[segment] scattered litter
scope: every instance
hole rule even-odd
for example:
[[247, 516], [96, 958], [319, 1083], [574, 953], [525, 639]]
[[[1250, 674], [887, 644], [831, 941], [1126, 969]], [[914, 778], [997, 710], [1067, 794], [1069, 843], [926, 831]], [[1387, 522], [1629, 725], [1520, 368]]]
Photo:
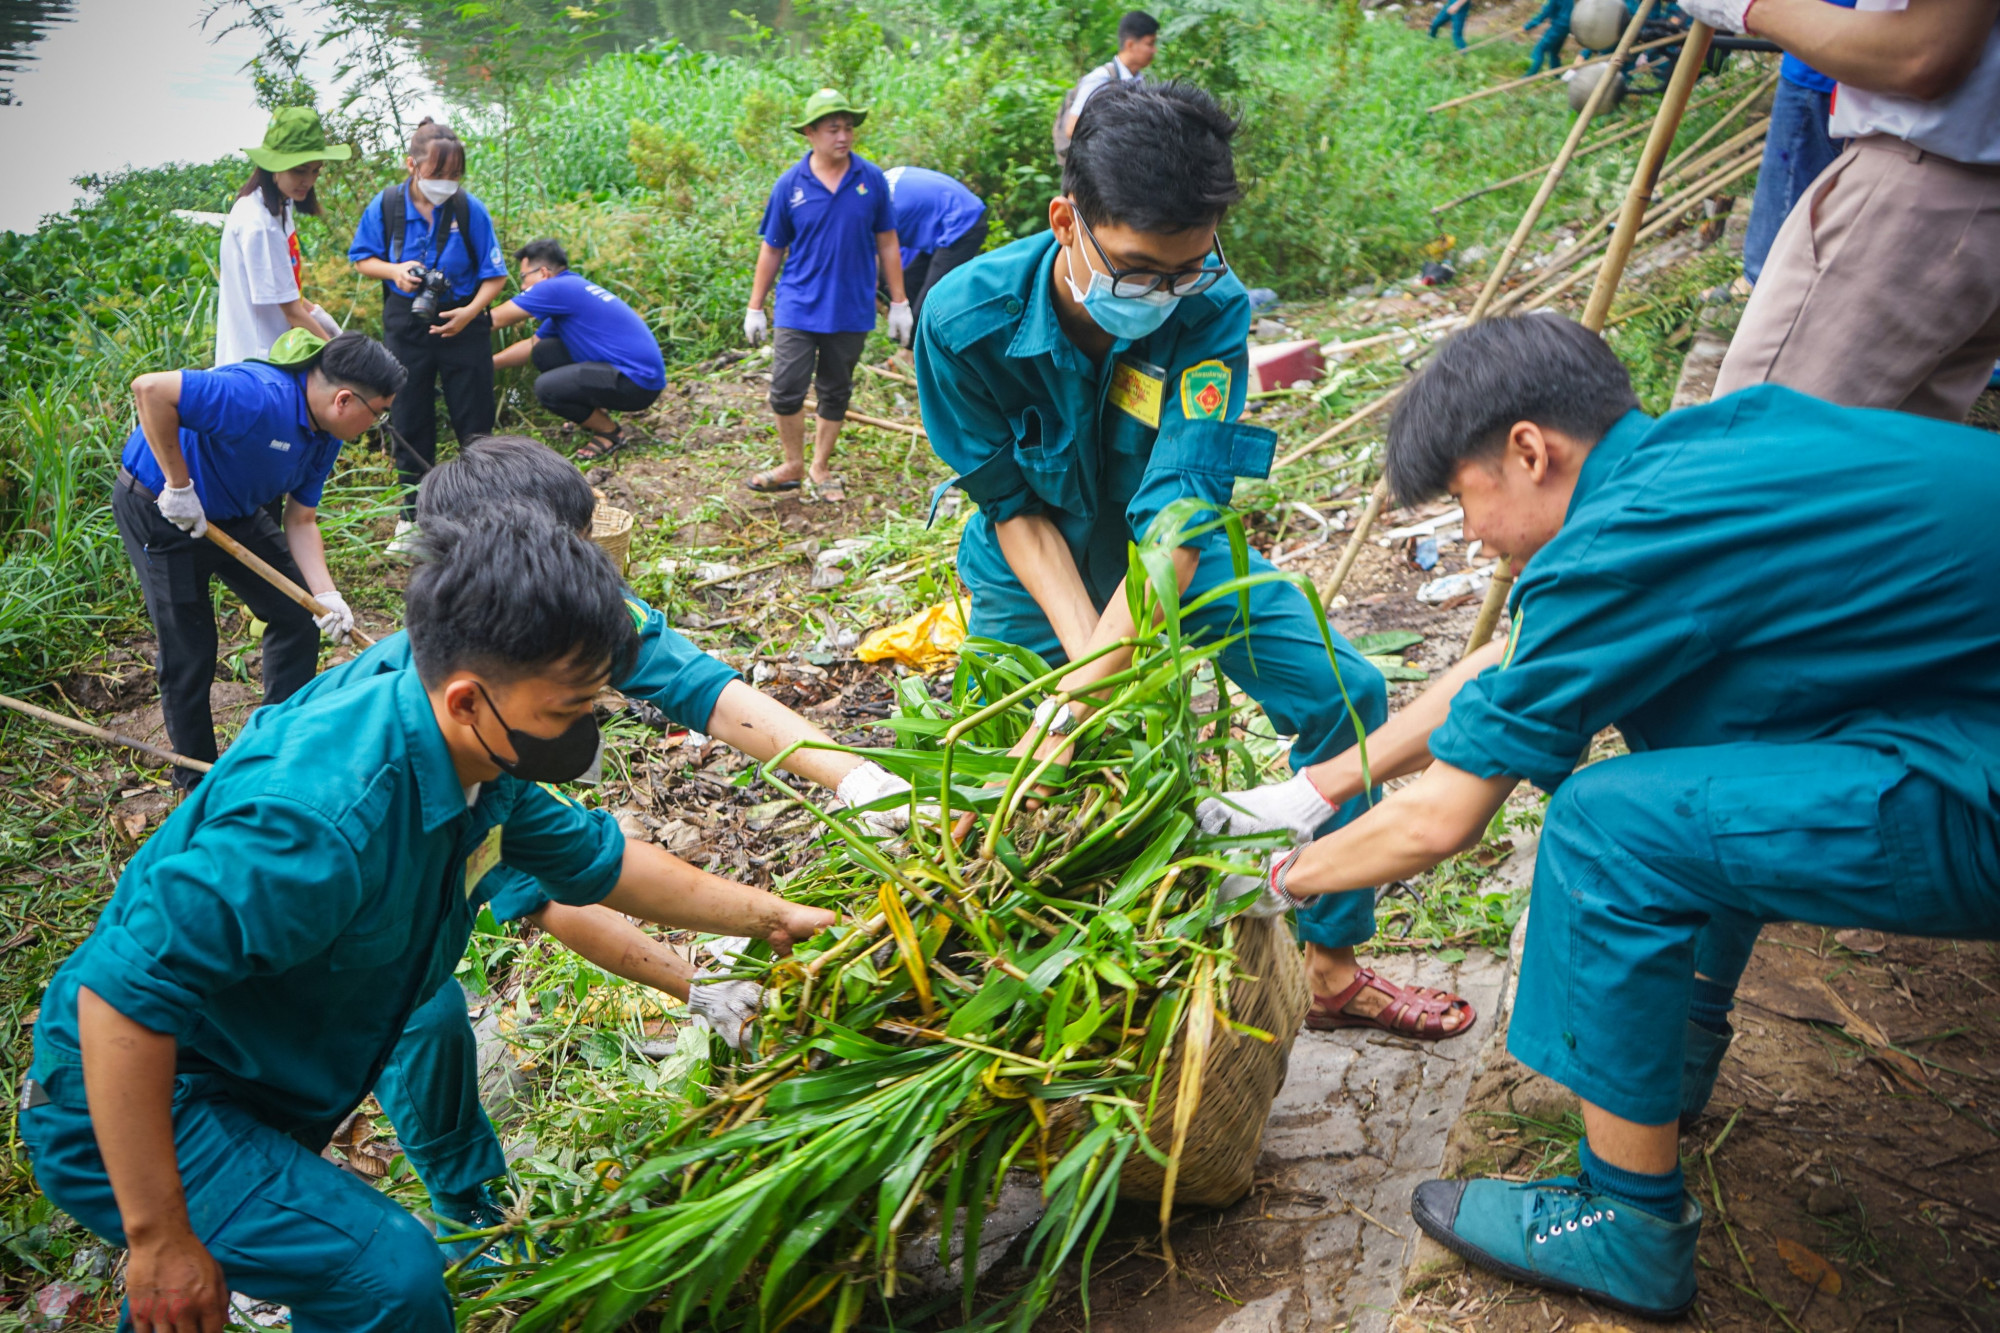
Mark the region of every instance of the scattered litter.
[[857, 631], [849, 628], [839, 628], [819, 637], [814, 646], [815, 652], [831, 652], [844, 653], [852, 651], [860, 644], [862, 635]]
[[1409, 563], [1420, 570], [1429, 571], [1437, 566], [1439, 559], [1439, 540], [1434, 536], [1414, 536], [1409, 539], [1405, 554]]
[[664, 557], [656, 563], [656, 571], [664, 575], [691, 574], [695, 581], [714, 583], [739, 577], [745, 572], [736, 566], [723, 562], [709, 561], [693, 562]]
[[1426, 583], [1416, 593], [1419, 602], [1429, 605], [1437, 605], [1463, 595], [1483, 592], [1491, 581], [1493, 565], [1445, 576]]
[[1380, 540], [1392, 543], [1416, 536], [1429, 536], [1437, 533], [1440, 528], [1462, 523], [1463, 517], [1463, 508], [1454, 508], [1438, 515], [1394, 530], [1383, 535]]
[[1253, 288], [1248, 290], [1247, 294], [1253, 313], [1264, 307], [1277, 305], [1279, 298], [1275, 290], [1267, 288]]
[[839, 586], [845, 582], [847, 574], [841, 569], [832, 565], [816, 564], [809, 579], [809, 586], [817, 591]]
[[1451, 264], [1442, 262], [1427, 262], [1422, 267], [1418, 282], [1427, 287], [1431, 287], [1448, 284], [1456, 278], [1456, 270]]
[[42, 1317], [59, 1322], [66, 1318], [72, 1305], [85, 1295], [82, 1288], [71, 1283], [59, 1281], [40, 1288], [35, 1294], [35, 1307]]
[[289, 1325], [291, 1318], [289, 1308], [276, 1302], [262, 1300], [239, 1293], [231, 1292], [231, 1313], [235, 1319], [248, 1322], [258, 1327], [279, 1327]]
[[855, 654], [864, 662], [890, 661], [920, 672], [930, 672], [956, 663], [958, 650], [966, 638], [965, 605], [963, 599], [953, 599], [922, 610], [893, 625], [870, 632], [859, 644]]
[[1888, 938], [1883, 932], [1867, 929], [1846, 929], [1835, 932], [1836, 943], [1853, 952], [1871, 955], [1879, 954], [1887, 947]]
[[816, 563], [823, 567], [843, 567], [851, 563], [876, 543], [870, 538], [839, 538], [830, 545], [820, 549], [815, 557]]
[[775, 678], [777, 674], [776, 669], [768, 662], [759, 661], [752, 667], [751, 680], [753, 684], [761, 685]]

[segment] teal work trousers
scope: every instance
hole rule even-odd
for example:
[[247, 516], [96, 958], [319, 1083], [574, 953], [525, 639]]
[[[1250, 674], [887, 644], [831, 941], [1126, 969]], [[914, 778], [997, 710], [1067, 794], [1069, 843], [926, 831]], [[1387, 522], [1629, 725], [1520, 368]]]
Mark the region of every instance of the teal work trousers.
[[1888, 752], [1829, 741], [1809, 744], [1738, 744], [1635, 753], [1583, 768], [1562, 785], [1549, 806], [1538, 853], [1518, 999], [1508, 1045], [1518, 1059], [1615, 1115], [1648, 1126], [1673, 1121], [1680, 1112], [1683, 1042], [1695, 974], [1735, 988], [1763, 924], [1786, 921], [1951, 938], [2000, 939], [2000, 821], [1990, 808], [1975, 808]]
[[[1251, 635], [1224, 648], [1217, 661], [1223, 673], [1261, 706], [1278, 734], [1296, 737], [1289, 758], [1295, 771], [1345, 750], [1355, 743], [1354, 714], [1365, 731], [1375, 731], [1387, 718], [1386, 682], [1380, 670], [1330, 629], [1339, 672], [1336, 676], [1309, 602], [1295, 587], [1270, 582], [1249, 590]], [[1054, 666], [1066, 660], [1064, 649], [1040, 607], [1008, 568], [998, 551], [962, 544], [958, 569], [972, 596], [968, 633], [1030, 648]], [[1369, 892], [1319, 896], [1296, 913], [1296, 932], [1301, 941], [1332, 948], [1358, 946], [1375, 934], [1374, 897]], [[1229, 596], [1183, 618], [1184, 629], [1194, 640], [1221, 638], [1241, 631], [1239, 601]], [[1225, 543], [1210, 538], [1183, 602], [1234, 578]], [[1379, 796], [1379, 790], [1345, 804], [1318, 830], [1322, 836], [1358, 816]], [[1270, 572], [1274, 567], [1253, 551], [1249, 557], [1249, 574]]]
[[[221, 1266], [232, 1290], [290, 1306], [295, 1333], [452, 1333], [454, 1322], [440, 1247], [422, 1223], [384, 1194], [236, 1105], [208, 1076], [183, 1075], [174, 1082], [173, 1119], [176, 1158], [195, 1235]], [[89, 1230], [114, 1246], [126, 1244], [120, 1214], [98, 1149], [85, 1099], [80, 1063], [40, 1050], [32, 1074], [51, 1100], [20, 1113], [19, 1130], [44, 1194]]]
[[505, 1175], [507, 1166], [502, 1146], [479, 1098], [476, 1037], [468, 1018], [464, 990], [455, 980], [448, 980], [433, 997], [414, 1012], [376, 1084], [375, 1096], [392, 1123], [405, 1157], [425, 1185], [438, 1212], [461, 1220], [486, 1183]]

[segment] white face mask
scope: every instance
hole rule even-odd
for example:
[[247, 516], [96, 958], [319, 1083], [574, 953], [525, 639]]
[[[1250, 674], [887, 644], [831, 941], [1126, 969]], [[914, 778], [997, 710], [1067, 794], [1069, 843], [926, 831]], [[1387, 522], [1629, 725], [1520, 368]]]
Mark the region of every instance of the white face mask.
[[416, 182], [418, 190], [433, 204], [441, 204], [455, 195], [459, 188], [459, 183], [453, 180], [439, 179], [421, 179]]

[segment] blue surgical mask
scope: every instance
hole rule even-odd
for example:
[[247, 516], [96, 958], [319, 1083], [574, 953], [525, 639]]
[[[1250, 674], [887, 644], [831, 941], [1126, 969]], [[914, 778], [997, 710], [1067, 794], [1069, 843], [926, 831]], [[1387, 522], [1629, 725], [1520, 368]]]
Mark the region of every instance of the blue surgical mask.
[[1181, 299], [1162, 289], [1139, 297], [1116, 297], [1112, 291], [1112, 278], [1089, 264], [1087, 257], [1082, 260], [1091, 277], [1087, 289], [1080, 289], [1073, 278], [1078, 255], [1072, 253], [1069, 273], [1066, 277], [1072, 297], [1082, 305], [1098, 327], [1116, 339], [1135, 341], [1152, 333], [1162, 325]]

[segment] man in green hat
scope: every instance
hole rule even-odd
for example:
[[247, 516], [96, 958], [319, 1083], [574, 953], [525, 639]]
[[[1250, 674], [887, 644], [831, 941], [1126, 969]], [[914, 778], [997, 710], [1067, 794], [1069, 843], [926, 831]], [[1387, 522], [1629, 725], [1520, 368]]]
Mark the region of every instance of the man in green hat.
[[[813, 93], [794, 129], [807, 139], [811, 151], [775, 182], [760, 229], [762, 241], [744, 327], [746, 339], [754, 346], [772, 332], [762, 307], [777, 281], [776, 330], [770, 401], [785, 455], [784, 464], [752, 476], [746, 484], [754, 491], [770, 493], [810, 488], [819, 499], [844, 500], [841, 479], [830, 472], [830, 459], [851, 394], [853, 372], [874, 322], [877, 281], [889, 291], [888, 333], [907, 347], [915, 325], [905, 291], [890, 187], [882, 170], [852, 152], [856, 131], [868, 114], [830, 87]], [[809, 385], [816, 392], [818, 425], [810, 471], [804, 455], [804, 405]]]
[[340, 330], [328, 313], [305, 297], [296, 217], [321, 213], [315, 187], [324, 162], [349, 160], [352, 150], [348, 145], [329, 145], [319, 116], [311, 107], [282, 107], [272, 116], [262, 145], [245, 149], [254, 169], [241, 189], [224, 226], [218, 258], [219, 293], [214, 364], [219, 367], [265, 356], [278, 337], [295, 327], [329, 339]]

